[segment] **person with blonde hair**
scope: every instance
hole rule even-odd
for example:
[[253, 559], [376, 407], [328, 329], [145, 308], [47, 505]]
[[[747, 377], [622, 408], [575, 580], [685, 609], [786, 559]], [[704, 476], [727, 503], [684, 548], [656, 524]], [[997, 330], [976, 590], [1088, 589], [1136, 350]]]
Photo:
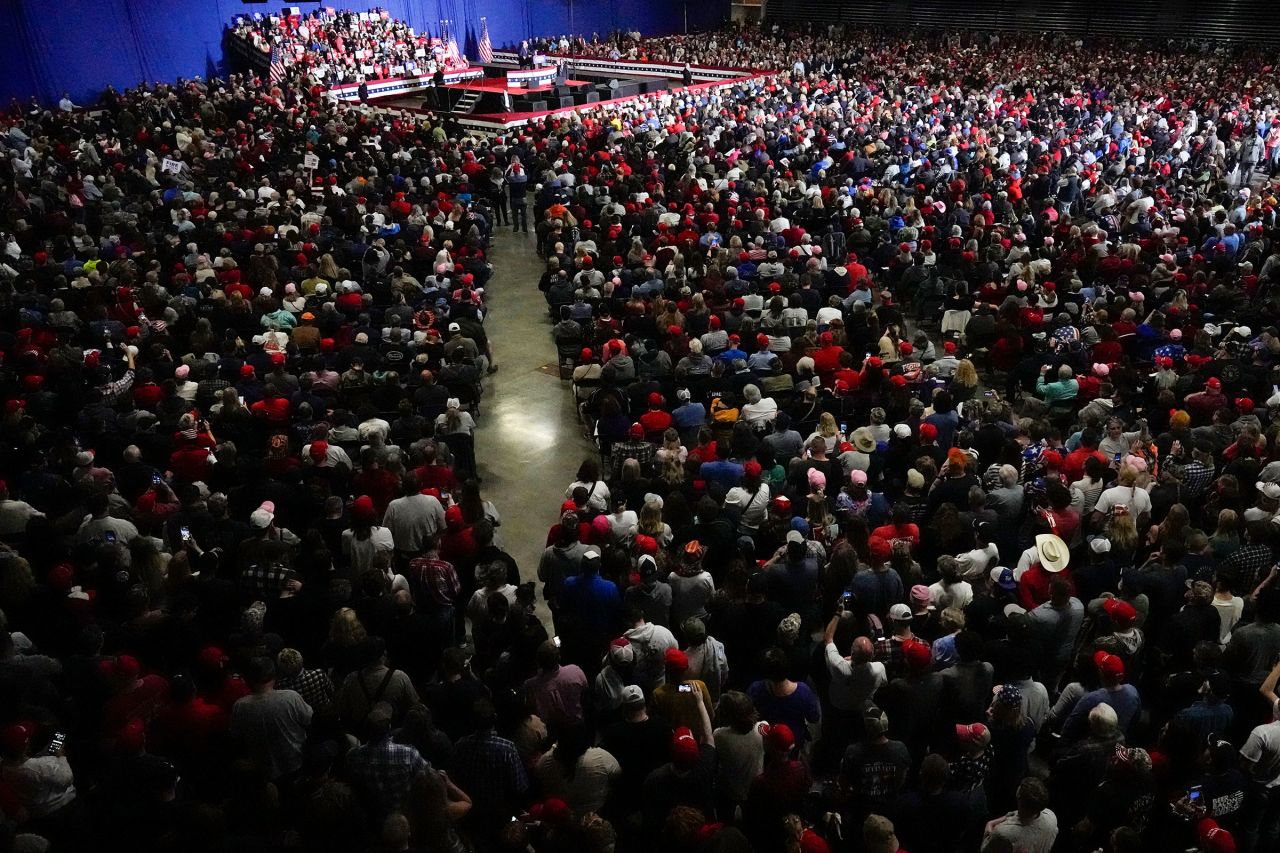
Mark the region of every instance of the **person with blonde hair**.
[[1216, 527], [1209, 541], [1213, 557], [1220, 560], [1228, 556], [1239, 548], [1241, 544], [1241, 538], [1240, 534], [1241, 526], [1238, 513], [1230, 508], [1219, 510]]
[[1093, 528], [1099, 526], [1120, 507], [1124, 507], [1128, 515], [1132, 517], [1139, 529], [1145, 529], [1145, 525], [1150, 516], [1152, 505], [1150, 495], [1139, 483], [1139, 470], [1132, 464], [1125, 464], [1120, 467], [1117, 476], [1116, 485], [1103, 491], [1094, 507], [1091, 520]]
[[977, 371], [972, 361], [966, 358], [959, 361], [950, 382], [950, 391], [953, 399], [957, 402], [967, 402], [976, 396], [979, 380]]
[[661, 547], [665, 547], [670, 544], [673, 534], [670, 526], [663, 521], [663, 502], [655, 496], [648, 496], [639, 513], [639, 518], [635, 526], [630, 533], [632, 539], [639, 535], [649, 536], [656, 540]]
[[328, 640], [322, 649], [322, 657], [328, 665], [333, 682], [338, 682], [351, 672], [359, 668], [362, 662], [364, 644], [368, 638], [367, 632], [355, 610], [349, 607], [343, 607], [334, 613], [330, 620]]
[[809, 435], [805, 441], [806, 445], [815, 438], [822, 440], [826, 446], [826, 452], [829, 454], [834, 452], [839, 438], [839, 429], [835, 417], [829, 412], [823, 412], [820, 416], [818, 424], [814, 432]]

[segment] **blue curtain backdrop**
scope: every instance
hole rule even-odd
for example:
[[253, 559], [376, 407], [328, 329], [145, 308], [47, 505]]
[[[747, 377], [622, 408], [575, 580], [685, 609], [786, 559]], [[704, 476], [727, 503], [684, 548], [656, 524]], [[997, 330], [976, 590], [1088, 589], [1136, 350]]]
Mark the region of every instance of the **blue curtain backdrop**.
[[[146, 82], [225, 73], [222, 29], [237, 13], [279, 11], [285, 4], [247, 4], [235, 0], [0, 0], [0, 102], [34, 96], [45, 102], [55, 102], [65, 92], [81, 103], [108, 84], [121, 88]], [[392, 0], [327, 3], [353, 11], [381, 7], [418, 29], [437, 33], [440, 19], [451, 19], [461, 47], [465, 41], [473, 56], [480, 15], [487, 16], [491, 39], [498, 48], [528, 37], [569, 31], [569, 0]], [[714, 27], [728, 16], [729, 0], [574, 0], [575, 30], [602, 35], [619, 26], [651, 33], [680, 32], [687, 3], [690, 30]], [[304, 13], [318, 7], [316, 3], [301, 4]]]

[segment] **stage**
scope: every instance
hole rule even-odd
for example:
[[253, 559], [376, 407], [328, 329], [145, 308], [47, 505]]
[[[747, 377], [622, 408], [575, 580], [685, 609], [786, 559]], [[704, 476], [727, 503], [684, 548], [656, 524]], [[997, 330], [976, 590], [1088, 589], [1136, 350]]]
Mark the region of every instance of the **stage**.
[[[546, 93], [555, 91], [555, 85], [546, 85], [529, 87], [513, 86], [507, 84], [505, 77], [486, 77], [478, 79], [447, 84], [445, 88], [453, 90], [470, 91], [476, 91], [484, 93], [506, 93], [513, 96], [536, 93]], [[592, 85], [591, 81], [566, 79], [563, 84], [571, 88], [583, 87]]]
[[[721, 93], [744, 82], [777, 72], [766, 69], [692, 67], [693, 85], [683, 86], [684, 67], [672, 64], [583, 58], [553, 57], [569, 69], [518, 69], [514, 54], [498, 51], [492, 64], [469, 66], [466, 78], [450, 78], [442, 88], [429, 87], [411, 92], [390, 90], [369, 99], [369, 105], [379, 109], [436, 115], [447, 114], [467, 131], [484, 134], [497, 134], [560, 114], [624, 107], [647, 97], [667, 97], [684, 92], [701, 95]], [[521, 78], [533, 85], [510, 85]]]

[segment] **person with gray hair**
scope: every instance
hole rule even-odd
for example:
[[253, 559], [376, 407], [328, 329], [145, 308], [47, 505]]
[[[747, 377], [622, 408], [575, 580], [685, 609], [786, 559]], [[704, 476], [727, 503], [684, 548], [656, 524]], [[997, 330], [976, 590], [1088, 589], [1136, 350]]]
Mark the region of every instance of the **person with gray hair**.
[[1046, 375], [1052, 367], [1048, 365], [1042, 367], [1036, 382], [1036, 394], [1042, 398], [1046, 403], [1051, 405], [1058, 402], [1067, 402], [1075, 399], [1079, 392], [1079, 383], [1073, 376], [1073, 371], [1069, 366], [1064, 364], [1058, 368], [1056, 382], [1045, 382]]
[[1000, 467], [999, 472], [1000, 486], [990, 491], [987, 497], [987, 506], [995, 511], [997, 516], [997, 544], [1002, 558], [1007, 561], [1016, 558], [1018, 538], [1017, 533], [1022, 517], [1026, 497], [1022, 487], [1018, 484], [1019, 470], [1012, 465], [1005, 464]]
[[778, 405], [772, 397], [763, 397], [758, 386], [754, 384], [746, 384], [742, 392], [745, 403], [741, 409], [742, 418], [753, 427], [757, 427], [773, 421], [778, 413]]
[[504, 595], [513, 607], [516, 602], [517, 587], [507, 582], [507, 568], [505, 563], [497, 561], [477, 565], [475, 574], [478, 587], [472, 595], [466, 606], [466, 614], [474, 623], [486, 621], [488, 617], [488, 598], [497, 592]]

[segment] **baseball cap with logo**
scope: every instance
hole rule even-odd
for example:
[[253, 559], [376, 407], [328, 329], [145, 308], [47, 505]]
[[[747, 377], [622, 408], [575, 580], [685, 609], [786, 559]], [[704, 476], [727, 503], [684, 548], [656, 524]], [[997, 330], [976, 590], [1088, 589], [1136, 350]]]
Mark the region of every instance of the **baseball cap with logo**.
[[[633, 707], [645, 704], [645, 698], [642, 689], [636, 685], [628, 685], [623, 687], [620, 697], [621, 706]], [[621, 648], [630, 649], [629, 645]]]
[[633, 663], [635, 658], [635, 651], [630, 642], [626, 637], [620, 637], [615, 639], [611, 642], [608, 654], [609, 663], [614, 666], [624, 666]]
[[1197, 825], [1197, 835], [1201, 849], [1207, 853], [1235, 853], [1237, 846], [1233, 836], [1229, 831], [1221, 827], [1213, 818], [1206, 817], [1201, 819]]
[[1119, 657], [1100, 650], [1096, 652], [1093, 657], [1093, 661], [1100, 674], [1116, 678], [1123, 677], [1125, 673], [1125, 665], [1123, 660]]
[[776, 723], [770, 725], [764, 736], [765, 748], [778, 752], [789, 752], [795, 744], [796, 739], [791, 727], [783, 723]]
[[1017, 583], [1013, 571], [1006, 567], [995, 567], [990, 570], [990, 577], [993, 583], [1002, 588], [1008, 591], [1013, 591], [1017, 589]]
[[905, 621], [912, 621], [913, 615], [910, 607], [905, 604], [899, 603], [893, 605], [889, 611], [889, 618], [894, 621], [904, 622]]
[[1128, 602], [1118, 598], [1107, 598], [1103, 603], [1103, 610], [1116, 628], [1126, 630], [1136, 622], [1138, 614], [1135, 608]]
[[954, 729], [958, 743], [965, 748], [984, 748], [990, 744], [991, 738], [990, 730], [983, 723], [974, 723], [970, 724], [957, 724]]
[[690, 729], [683, 726], [676, 729], [673, 734], [670, 747], [672, 763], [679, 767], [687, 769], [698, 762], [700, 755], [700, 748]]

